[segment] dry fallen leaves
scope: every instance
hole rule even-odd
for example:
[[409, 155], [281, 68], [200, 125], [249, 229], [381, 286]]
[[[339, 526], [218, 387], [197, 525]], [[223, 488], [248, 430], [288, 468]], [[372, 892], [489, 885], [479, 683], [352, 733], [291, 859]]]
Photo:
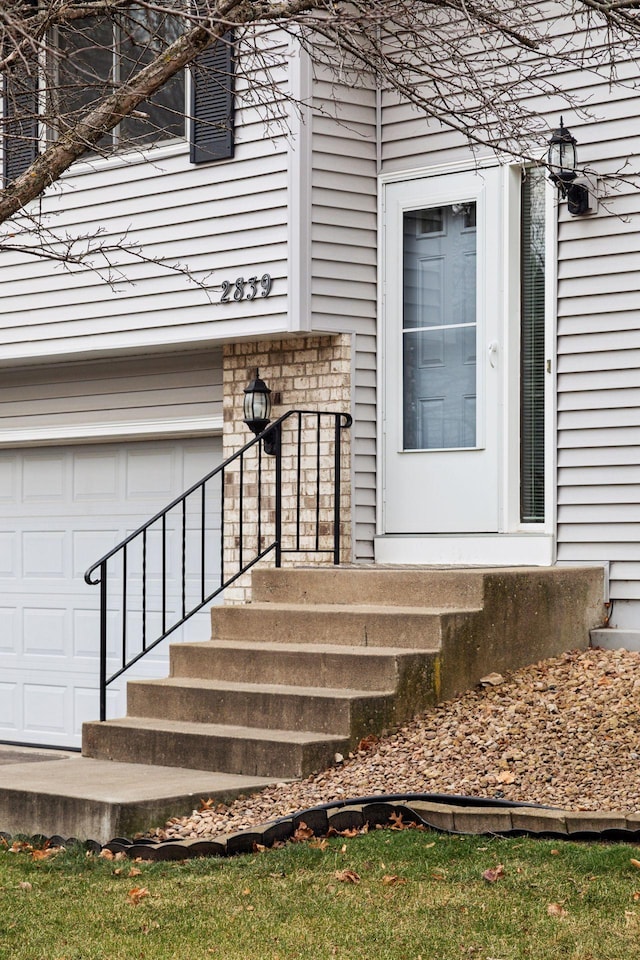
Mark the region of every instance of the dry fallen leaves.
[[144, 887], [137, 887], [131, 889], [128, 893], [127, 898], [128, 902], [133, 905], [139, 905], [140, 902], [149, 895], [148, 889]]
[[125, 854], [122, 850], [114, 854], [112, 851], [107, 848], [103, 848], [97, 857], [111, 861], [121, 861], [127, 859]]
[[547, 906], [547, 915], [558, 918], [565, 918], [569, 914], [560, 903], [549, 903]]
[[385, 875], [382, 879], [383, 884], [391, 886], [404, 885], [407, 883], [407, 880], [396, 875]]
[[498, 864], [497, 867], [486, 869], [482, 875], [484, 880], [490, 883], [496, 882], [499, 879], [505, 877], [505, 872], [503, 864]]
[[31, 856], [32, 860], [46, 860], [59, 854], [64, 848], [60, 847], [46, 847], [43, 849], [37, 849], [32, 851]]
[[29, 843], [22, 841], [14, 841], [8, 852], [13, 853], [17, 853], [26, 851], [30, 851], [34, 848]]
[[348, 883], [358, 884], [361, 878], [357, 872], [349, 869], [343, 869], [345, 870], [335, 871], [334, 877], [339, 881]]
[[497, 672], [493, 672], [481, 678], [479, 682], [481, 686], [497, 686], [504, 683], [504, 676]]
[[351, 839], [361, 834], [367, 834], [369, 829], [368, 824], [364, 824], [361, 828], [349, 828], [339, 831], [330, 826], [327, 832], [327, 837], [339, 836]]
[[317, 838], [309, 842], [309, 847], [313, 849], [318, 849], [322, 851], [325, 851], [328, 845], [328, 842], [326, 838]]
[[314, 837], [314, 831], [303, 821], [300, 822], [291, 839], [294, 842], [301, 842], [309, 840]]
[[30, 882], [26, 881], [22, 881], [20, 882], [19, 883], [19, 888], [24, 891], [29, 892], [32, 890], [32, 885]]

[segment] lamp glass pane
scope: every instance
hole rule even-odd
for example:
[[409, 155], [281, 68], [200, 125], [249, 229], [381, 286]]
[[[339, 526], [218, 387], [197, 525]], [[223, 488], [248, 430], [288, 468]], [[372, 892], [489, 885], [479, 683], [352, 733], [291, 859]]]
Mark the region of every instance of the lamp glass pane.
[[270, 410], [269, 395], [265, 393], [253, 391], [244, 394], [244, 416], [245, 420], [265, 420], [269, 419]]

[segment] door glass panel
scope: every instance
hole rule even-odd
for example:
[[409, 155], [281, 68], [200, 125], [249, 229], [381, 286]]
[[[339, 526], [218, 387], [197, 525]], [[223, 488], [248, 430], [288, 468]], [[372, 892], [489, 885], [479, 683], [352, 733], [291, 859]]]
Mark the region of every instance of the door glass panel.
[[403, 446], [405, 450], [424, 449], [468, 448], [476, 446], [476, 205], [472, 201], [407, 212], [403, 214]]

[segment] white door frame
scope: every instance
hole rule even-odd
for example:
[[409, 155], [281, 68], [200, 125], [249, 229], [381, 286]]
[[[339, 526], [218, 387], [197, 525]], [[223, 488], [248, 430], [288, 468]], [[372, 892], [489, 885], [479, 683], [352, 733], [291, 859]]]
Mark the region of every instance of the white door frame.
[[546, 252], [547, 295], [546, 304], [545, 471], [545, 522], [541, 524], [522, 524], [519, 518], [520, 477], [519, 472], [520, 287], [520, 165], [503, 166], [503, 247], [500, 253], [504, 282], [501, 309], [504, 327], [500, 337], [503, 347], [501, 361], [504, 365], [501, 423], [503, 443], [500, 459], [500, 500], [498, 533], [485, 535], [445, 534], [430, 535], [385, 535], [382, 459], [384, 455], [385, 367], [384, 324], [386, 297], [383, 282], [386, 267], [384, 227], [386, 187], [393, 183], [498, 166], [493, 158], [473, 164], [465, 163], [448, 164], [379, 176], [378, 204], [379, 231], [378, 352], [378, 449], [380, 453], [377, 490], [377, 531], [375, 551], [376, 562], [396, 563], [526, 564], [547, 565], [555, 563], [556, 485], [556, 359], [557, 215], [554, 191], [549, 183], [547, 191]]

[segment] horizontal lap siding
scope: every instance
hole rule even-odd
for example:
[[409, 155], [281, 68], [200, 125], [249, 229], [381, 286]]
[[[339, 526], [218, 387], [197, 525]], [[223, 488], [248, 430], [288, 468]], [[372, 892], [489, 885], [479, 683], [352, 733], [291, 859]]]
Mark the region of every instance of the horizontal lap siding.
[[[235, 323], [230, 335], [237, 335], [237, 321], [287, 330], [287, 192], [288, 144], [283, 123], [265, 126], [254, 107], [244, 107], [240, 101], [237, 108], [235, 159], [195, 166], [189, 162], [188, 144], [167, 145], [150, 154], [150, 161], [138, 155], [78, 164], [42, 201], [45, 224], [60, 235], [85, 236], [100, 230], [99, 244], [128, 246], [109, 255], [114, 267], [108, 285], [104, 259], [92, 258], [102, 272], [78, 267], [64, 268], [57, 262], [16, 252], [4, 252], [0, 267], [0, 342], [8, 346], [7, 358], [70, 353], [118, 346], [133, 349], [153, 339], [178, 344], [225, 337], [226, 320]], [[269, 297], [220, 304], [221, 282], [270, 273], [274, 281]], [[285, 82], [287, 76], [277, 67], [274, 72]], [[238, 87], [240, 91], [247, 82], [240, 77]]]
[[[614, 603], [612, 624], [640, 628], [640, 404], [640, 255], [640, 200], [636, 188], [623, 183], [611, 188], [605, 179], [604, 188], [608, 194], [595, 217], [570, 219], [562, 208], [558, 236], [558, 326], [557, 330], [558, 444], [558, 560], [565, 562], [607, 561], [610, 566], [610, 593]], [[576, 128], [581, 161], [604, 175], [624, 169], [637, 170], [640, 165], [640, 139], [635, 134], [638, 100], [614, 89], [591, 88], [603, 97], [590, 108], [601, 116], [601, 122]]]
[[19, 367], [4, 372], [0, 382], [0, 436], [5, 444], [13, 437], [18, 445], [31, 429], [50, 428], [62, 439], [77, 427], [93, 428], [99, 437], [101, 428], [111, 424], [116, 435], [119, 425], [136, 424], [142, 434], [146, 424], [164, 421], [169, 428], [173, 421], [179, 433], [181, 421], [198, 418], [211, 422], [211, 431], [220, 430], [222, 418], [222, 365], [220, 349], [208, 349], [195, 354], [179, 354], [168, 357], [152, 356], [113, 360], [51, 364], [37, 368]]
[[318, 81], [314, 88], [317, 111], [313, 119], [312, 160], [312, 322], [315, 330], [353, 330], [353, 416], [352, 442], [354, 489], [354, 557], [361, 560], [372, 560], [375, 529], [376, 446], [377, 184], [376, 153], [376, 112], [374, 91], [350, 88], [331, 82]]

